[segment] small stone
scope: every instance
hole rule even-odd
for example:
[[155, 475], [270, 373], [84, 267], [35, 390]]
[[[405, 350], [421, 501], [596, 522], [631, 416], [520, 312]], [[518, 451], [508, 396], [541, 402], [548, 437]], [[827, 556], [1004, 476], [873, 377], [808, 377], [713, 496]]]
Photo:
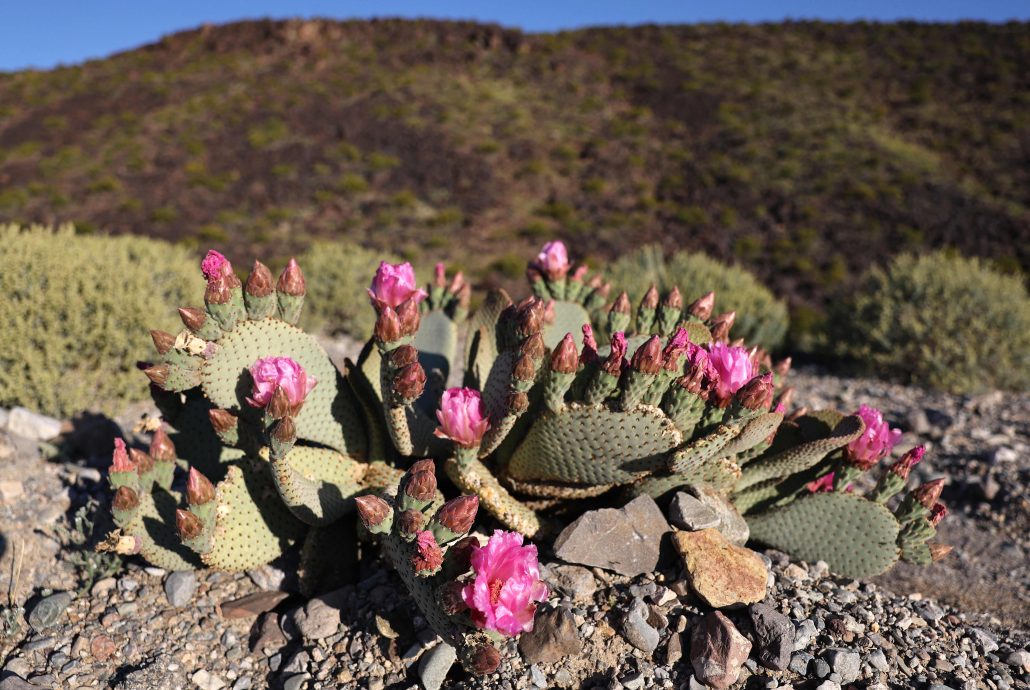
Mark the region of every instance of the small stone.
[[530, 678], [533, 685], [539, 688], [547, 688], [547, 682], [546, 677], [542, 670], [535, 664], [530, 665]]
[[264, 591], [280, 591], [288, 588], [288, 580], [287, 573], [283, 569], [270, 564], [266, 564], [256, 568], [246, 571], [248, 575], [255, 585]]
[[301, 690], [304, 684], [310, 676], [306, 673], [300, 673], [289, 676], [283, 683], [283, 690]]
[[713, 510], [719, 518], [719, 524], [717, 528], [729, 542], [742, 547], [749, 540], [749, 529], [746, 522], [734, 506], [716, 491], [704, 485], [689, 488], [690, 493], [706, 506]]
[[47, 441], [61, 434], [62, 425], [61, 421], [48, 416], [36, 413], [22, 407], [16, 407], [10, 410], [7, 421], [7, 430], [11, 433], [30, 439], [40, 441]]
[[440, 690], [449, 671], [456, 659], [456, 650], [451, 646], [442, 642], [423, 654], [419, 661], [418, 672], [420, 680], [425, 690]]
[[[554, 544], [555, 555], [566, 562], [602, 568], [624, 575], [634, 576], [655, 571], [658, 561], [661, 538], [670, 528], [660, 510], [651, 497], [644, 495], [634, 499], [619, 509], [604, 508], [585, 512], [559, 534]], [[597, 548], [600, 543], [606, 544], [605, 548]]]
[[0, 499], [5, 503], [9, 503], [20, 497], [24, 494], [24, 487], [21, 481], [17, 480], [5, 480], [0, 482]]
[[817, 633], [817, 627], [814, 621], [810, 619], [804, 619], [797, 624], [795, 631], [794, 651], [804, 650], [808, 646]]
[[695, 675], [700, 682], [720, 690], [725, 690], [738, 680], [742, 666], [747, 659], [752, 645], [721, 612], [715, 611], [704, 616], [694, 627], [691, 636], [691, 662]]
[[643, 674], [639, 672], [631, 672], [631, 673], [621, 678], [621, 685], [628, 690], [641, 690], [645, 684], [645, 680]]
[[574, 565], [556, 565], [549, 568], [547, 580], [557, 590], [566, 594], [575, 602], [590, 602], [597, 588], [596, 580], [589, 569]]
[[790, 662], [795, 640], [795, 628], [787, 617], [779, 612], [771, 605], [764, 603], [755, 603], [750, 606], [749, 611], [755, 635], [755, 643], [757, 647], [757, 659], [764, 667], [777, 671], [785, 670]]
[[976, 643], [982, 647], [984, 653], [990, 653], [996, 651], [998, 648], [998, 643], [992, 635], [981, 629], [977, 628], [972, 628], [970, 632]]
[[797, 582], [802, 582], [809, 579], [809, 575], [807, 571], [796, 563], [791, 563], [783, 569], [783, 575], [790, 580]]
[[696, 532], [676, 532], [673, 537], [674, 544], [683, 559], [690, 585], [703, 601], [713, 608], [720, 608], [758, 602], [764, 599], [767, 591], [768, 572], [764, 563], [756, 553], [746, 548], [730, 543], [723, 534], [714, 529], [704, 529]]
[[164, 583], [164, 590], [167, 600], [173, 607], [178, 608], [185, 606], [192, 598], [197, 588], [198, 584], [196, 574], [192, 571], [179, 571], [169, 574]]
[[286, 638], [281, 629], [278, 623], [277, 616], [272, 613], [264, 613], [252, 630], [248, 646], [251, 652], [260, 651], [268, 647], [275, 648], [281, 646], [286, 642]]
[[9, 675], [0, 680], [0, 690], [39, 690], [40, 686], [29, 682], [17, 675]]
[[788, 668], [795, 673], [803, 676], [807, 674], [809, 665], [813, 659], [812, 655], [806, 652], [798, 651], [792, 655]]
[[812, 668], [812, 673], [815, 677], [820, 679], [828, 677], [831, 672], [831, 667], [824, 659], [816, 658], [812, 662], [811, 666]]
[[867, 656], [867, 661], [872, 668], [878, 671], [885, 673], [889, 671], [889, 664], [883, 649], [876, 649]]
[[225, 686], [225, 682], [220, 678], [203, 669], [200, 669], [193, 673], [191, 677], [192, 682], [198, 686], [202, 690], [220, 690]]
[[849, 649], [833, 648], [828, 650], [824, 654], [824, 658], [831, 668], [833, 673], [839, 674], [842, 683], [850, 683], [855, 681], [860, 677], [861, 661], [858, 653]]
[[91, 595], [95, 597], [101, 596], [109, 592], [117, 586], [117, 580], [111, 576], [97, 581], [90, 590]]
[[648, 654], [652, 654], [657, 647], [660, 639], [660, 633], [648, 622], [649, 610], [646, 604], [641, 599], [634, 599], [629, 610], [622, 620], [622, 630], [624, 638], [632, 645], [638, 649]]
[[1022, 669], [1025, 673], [1030, 673], [1030, 651], [1023, 649], [1013, 651], [1013, 652], [1006, 657], [1005, 661], [1008, 665]]
[[683, 646], [683, 633], [674, 632], [670, 637], [667, 644], [665, 659], [666, 666], [670, 667], [682, 659], [683, 654], [682, 650]]
[[234, 619], [252, 617], [273, 609], [290, 595], [286, 592], [274, 591], [261, 591], [220, 604], [220, 612], [222, 617], [228, 619]]
[[557, 608], [547, 611], [541, 610], [537, 613], [532, 631], [521, 635], [519, 641], [519, 649], [526, 663], [530, 664], [545, 663], [554, 663], [568, 657], [582, 654], [583, 644], [578, 631], [573, 614], [565, 608]]
[[61, 616], [74, 599], [74, 595], [70, 592], [58, 592], [42, 599], [36, 603], [28, 617], [29, 624], [35, 631], [41, 631], [56, 624]]
[[668, 509], [669, 522], [674, 526], [684, 530], [693, 531], [710, 528], [717, 528], [720, 523], [720, 518], [711, 507], [703, 503], [698, 498], [681, 491], [676, 493]]
[[833, 680], [827, 680], [816, 686], [815, 690], [841, 690], [841, 685]]
[[329, 637], [336, 633], [341, 623], [341, 613], [339, 608], [333, 605], [324, 597], [319, 597], [309, 601], [306, 605], [292, 610], [288, 615], [296, 628], [305, 639], [312, 640], [317, 640]]

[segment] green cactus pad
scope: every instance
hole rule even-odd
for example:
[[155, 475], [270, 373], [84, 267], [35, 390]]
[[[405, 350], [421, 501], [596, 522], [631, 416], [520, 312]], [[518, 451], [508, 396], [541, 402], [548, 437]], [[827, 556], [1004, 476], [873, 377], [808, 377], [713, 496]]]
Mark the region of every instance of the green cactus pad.
[[490, 370], [498, 353], [498, 348], [496, 328], [501, 313], [511, 302], [510, 297], [502, 290], [493, 290], [487, 295], [483, 304], [473, 313], [468, 322], [468, 335], [465, 345], [465, 368], [463, 386], [482, 390]]
[[628, 412], [616, 412], [603, 405], [585, 405], [572, 403], [560, 414], [547, 413], [538, 417], [525, 438], [512, 456], [507, 469], [509, 475], [518, 481], [543, 480], [582, 484], [625, 484], [666, 466], [668, 452], [682, 442], [682, 436], [671, 421], [657, 408], [641, 407]]
[[542, 333], [546, 347], [552, 350], [562, 339], [566, 333], [572, 333], [578, 345], [582, 346], [582, 327], [590, 322], [589, 316], [585, 309], [579, 304], [572, 302], [555, 300], [554, 305], [555, 320], [544, 327]]
[[690, 476], [696, 476], [703, 464], [712, 458], [725, 455], [723, 449], [741, 432], [741, 426], [735, 425], [720, 425], [706, 435], [696, 438], [684, 447], [676, 451], [669, 459], [668, 469], [675, 474]]
[[438, 380], [441, 385], [445, 384], [455, 362], [457, 343], [457, 328], [455, 322], [442, 311], [434, 310], [422, 315], [419, 328], [411, 344], [418, 350], [419, 361], [429, 377], [430, 382], [434, 381], [433, 370], [441, 372]]
[[783, 415], [775, 412], [767, 412], [747, 422], [739, 434], [722, 448], [721, 455], [725, 457], [730, 457], [748, 451], [763, 441], [778, 428], [783, 419]]
[[183, 502], [180, 494], [155, 487], [154, 492], [143, 492], [140, 496], [140, 505], [136, 514], [131, 522], [122, 529], [123, 533], [138, 538], [140, 546], [139, 554], [152, 565], [169, 570], [191, 570], [201, 567], [201, 561], [197, 554], [183, 544], [175, 528], [176, 522], [175, 511]]
[[283, 458], [273, 460], [271, 464], [272, 476], [283, 502], [298, 519], [309, 525], [326, 525], [336, 521], [342, 515], [353, 510], [353, 502], [348, 500], [364, 489], [361, 482], [367, 468], [365, 464], [329, 449], [295, 445]]
[[699, 321], [689, 320], [681, 323], [680, 326], [687, 331], [690, 341], [696, 345], [706, 345], [712, 341], [711, 333], [707, 327]]
[[296, 419], [298, 438], [328, 446], [351, 455], [363, 455], [367, 447], [363, 427], [350, 391], [325, 352], [309, 334], [278, 319], [266, 319], [261, 321], [243, 321], [219, 340], [217, 352], [205, 364], [203, 372], [203, 389], [208, 398], [218, 407], [246, 412], [253, 410], [244, 400], [250, 393], [250, 379], [246, 371], [258, 359], [271, 356], [288, 356], [298, 362], [317, 382]]
[[211, 481], [216, 483], [224, 477], [227, 466], [243, 457], [244, 451], [223, 445], [211, 425], [208, 412], [213, 407], [208, 400], [198, 397], [190, 397], [172, 422], [174, 428], [170, 431], [170, 436], [175, 446], [178, 459], [187, 461], [191, 467], [195, 467]]
[[279, 556], [288, 545], [304, 534], [305, 526], [293, 516], [279, 498], [265, 461], [247, 458], [239, 464], [229, 467], [226, 478], [216, 486], [216, 519], [211, 550], [201, 555], [203, 562], [209, 566], [228, 571], [238, 572], [265, 564]]
[[746, 517], [752, 540], [789, 553], [795, 558], [811, 562], [822, 560], [827, 562], [835, 573], [846, 577], [861, 578], [874, 576], [888, 570], [899, 558], [899, 549], [896, 544], [899, 531], [899, 523], [885, 506], [868, 501], [858, 495], [839, 493], [822, 493], [800, 498], [785, 506]]

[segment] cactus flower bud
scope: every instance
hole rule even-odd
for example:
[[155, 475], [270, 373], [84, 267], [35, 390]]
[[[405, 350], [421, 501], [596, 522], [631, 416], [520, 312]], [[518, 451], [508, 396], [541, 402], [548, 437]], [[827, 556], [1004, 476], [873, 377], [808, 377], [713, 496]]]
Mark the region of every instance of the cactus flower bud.
[[400, 336], [410, 336], [417, 332], [420, 324], [421, 315], [417, 302], [411, 298], [403, 302], [397, 307], [396, 312], [400, 327]]
[[819, 493], [832, 492], [833, 490], [835, 474], [833, 471], [817, 479], [807, 483], [805, 486], [811, 493]]
[[400, 339], [402, 334], [401, 322], [396, 311], [391, 306], [384, 306], [380, 308], [374, 330], [374, 335], [380, 342], [387, 343], [396, 341]]
[[187, 541], [194, 539], [200, 536], [203, 530], [203, 524], [199, 518], [191, 512], [181, 509], [176, 509], [176, 527], [181, 539]]
[[663, 306], [677, 310], [682, 310], [683, 304], [682, 297], [678, 287], [674, 286], [665, 297], [663, 301]]
[[496, 648], [490, 643], [483, 643], [475, 648], [471, 655], [471, 671], [476, 675], [487, 675], [496, 671], [500, 664], [500, 654]]
[[516, 415], [521, 415], [528, 409], [529, 405], [528, 394], [516, 391], [509, 394], [506, 400], [506, 408], [507, 414]]
[[408, 473], [423, 472], [428, 472], [435, 475], [436, 469], [434, 460], [430, 458], [422, 459], [415, 462], [408, 468]]
[[652, 375], [656, 374], [661, 370], [662, 362], [662, 353], [661, 338], [656, 335], [648, 339], [645, 343], [641, 345], [633, 355], [631, 365], [633, 369], [642, 373]]
[[154, 466], [154, 460], [150, 455], [143, 451], [131, 447], [128, 452], [130, 460], [136, 468], [138, 473], [142, 475], [151, 471]]
[[296, 441], [297, 435], [296, 424], [293, 417], [287, 416], [278, 420], [272, 429], [271, 434], [272, 438], [282, 444], [292, 444]]
[[434, 286], [440, 288], [445, 288], [447, 285], [445, 264], [442, 262], [435, 263], [434, 272]]
[[478, 627], [512, 636], [532, 630], [537, 602], [547, 600], [548, 588], [540, 579], [537, 551], [535, 545], [523, 545], [523, 535], [516, 532], [496, 530], [485, 547], [475, 546], [469, 559], [475, 575], [473, 581], [463, 589], [462, 596], [471, 610], [471, 618]]
[[530, 356], [523, 354], [518, 359], [513, 370], [513, 375], [516, 380], [526, 382], [530, 382], [535, 380], [536, 372], [536, 367], [534, 361]]
[[735, 311], [718, 314], [714, 319], [711, 330], [712, 339], [719, 342], [727, 342], [729, 333], [735, 321], [736, 316]]
[[256, 361], [248, 368], [253, 380], [252, 394], [245, 399], [252, 407], [261, 408], [268, 406], [277, 390], [283, 390], [290, 409], [295, 414], [306, 398], [316, 386], [317, 382], [315, 378], [308, 375], [301, 365], [290, 357], [266, 357]]
[[393, 381], [393, 392], [403, 400], [413, 401], [419, 398], [424, 391], [427, 379], [425, 372], [422, 366], [417, 361], [402, 368]]
[[574, 373], [578, 370], [579, 357], [574, 338], [571, 333], [567, 333], [555, 348], [551, 355], [549, 364], [551, 369], [556, 372], [566, 374]]
[[[222, 305], [226, 304], [231, 300], [233, 287], [232, 282], [228, 276], [216, 276], [209, 279], [205, 292], [204, 299], [207, 304]], [[233, 277], [238, 284], [238, 279]]]
[[781, 379], [787, 376], [791, 368], [792, 362], [792, 358], [788, 356], [776, 363], [773, 368], [773, 372]]
[[124, 441], [120, 438], [114, 438], [114, 450], [112, 456], [112, 463], [110, 469], [110, 473], [121, 472], [136, 472], [136, 467], [129, 457]]
[[751, 410], [767, 409], [771, 406], [773, 395], [773, 377], [770, 373], [754, 377], [737, 391], [736, 398], [740, 405]]
[[410, 345], [400, 345], [389, 353], [389, 362], [391, 367], [398, 370], [406, 366], [418, 361], [418, 353], [417, 349]]
[[444, 613], [448, 615], [457, 615], [467, 610], [467, 606], [464, 601], [461, 594], [464, 584], [458, 581], [452, 580], [444, 583], [437, 589], [437, 600]]
[[196, 468], [191, 467], [188, 474], [186, 489], [188, 503], [192, 506], [197, 506], [205, 504], [215, 499], [216, 491], [214, 485], [200, 472]]
[[930, 510], [929, 522], [935, 527], [947, 516], [948, 512], [947, 507], [942, 503], [938, 502], [933, 504], [933, 506]]
[[238, 418], [233, 414], [226, 410], [218, 408], [212, 408], [209, 412], [209, 418], [212, 425], [216, 432], [223, 433], [229, 432], [236, 428], [238, 424]]
[[890, 429], [888, 423], [883, 420], [883, 416], [880, 410], [862, 404], [856, 414], [865, 423], [865, 429], [859, 437], [848, 444], [845, 450], [845, 457], [847, 461], [865, 472], [878, 462], [889, 455], [901, 436], [901, 431], [897, 429]]
[[921, 505], [928, 510], [932, 510], [940, 497], [945, 480], [942, 478], [920, 485], [911, 491], [912, 497]]
[[613, 304], [610, 311], [622, 314], [630, 315], [632, 311], [632, 307], [627, 293], [623, 290], [618, 296]]
[[546, 346], [542, 334], [538, 332], [525, 339], [519, 349], [521, 353], [530, 357], [535, 361], [542, 359], [546, 352]]
[[387, 502], [378, 496], [370, 495], [363, 495], [355, 498], [358, 515], [366, 529], [373, 531], [377, 527], [382, 524], [391, 513], [391, 507]]
[[429, 471], [420, 471], [410, 472], [405, 477], [403, 485], [403, 493], [417, 501], [426, 502], [430, 501], [435, 497], [437, 485], [435, 474]]
[[426, 530], [418, 533], [415, 539], [416, 552], [412, 557], [412, 565], [416, 572], [431, 572], [436, 570], [442, 565], [443, 559], [443, 554], [431, 531]]
[[534, 298], [528, 298], [520, 303], [516, 310], [516, 332], [522, 337], [528, 337], [541, 331], [543, 324], [544, 312], [546, 308], [543, 302]]
[[715, 376], [715, 395], [721, 406], [725, 406], [742, 386], [753, 378], [755, 374], [753, 364], [747, 351], [742, 347], [729, 346], [721, 342], [712, 342], [708, 348], [708, 359]]
[[139, 497], [136, 491], [127, 486], [119, 486], [116, 491], [112, 501], [112, 506], [115, 510], [122, 511], [126, 511], [134, 509], [138, 507], [140, 503]]
[[584, 364], [589, 364], [595, 362], [598, 358], [598, 345], [594, 335], [590, 324], [583, 324], [582, 331], [584, 348], [580, 356], [580, 361]]
[[378, 311], [386, 307], [398, 308], [405, 301], [412, 299], [416, 305], [428, 296], [425, 291], [417, 287], [414, 271], [410, 263], [392, 264], [382, 261], [379, 266], [368, 290], [369, 297], [373, 305]]
[[464, 275], [462, 271], [457, 271], [453, 277], [447, 290], [453, 294], [458, 294], [464, 289], [467, 284], [464, 279]]
[[303, 297], [306, 293], [306, 283], [302, 272], [295, 258], [291, 258], [282, 272], [277, 282], [276, 289], [284, 294], [295, 297]]
[[208, 316], [205, 311], [200, 309], [189, 307], [181, 307], [177, 310], [183, 323], [190, 331], [195, 332], [199, 331], [204, 325]]
[[931, 558], [934, 562], [942, 560], [946, 557], [953, 551], [953, 547], [949, 545], [933, 542], [927, 544], [930, 552]]
[[656, 286], [653, 282], [642, 298], [640, 309], [653, 310], [657, 309], [660, 302], [660, 296]]
[[489, 421], [482, 414], [480, 393], [474, 389], [464, 388], [452, 388], [445, 391], [442, 396], [440, 410], [436, 411], [440, 427], [434, 432], [438, 437], [450, 439], [463, 448], [474, 448], [478, 446], [489, 426]]
[[255, 260], [252, 270], [247, 279], [244, 289], [247, 294], [254, 297], [266, 297], [272, 294], [274, 289], [273, 284], [273, 278], [269, 268], [259, 261]]
[[668, 341], [662, 352], [662, 367], [669, 372], [676, 372], [679, 368], [679, 358], [686, 352], [690, 342], [688, 332], [683, 328], [679, 328], [673, 336]]
[[150, 334], [155, 347], [158, 353], [163, 355], [170, 351], [173, 347], [175, 342], [175, 336], [164, 331], [158, 330], [151, 330]]
[[479, 500], [477, 495], [465, 495], [448, 501], [437, 511], [435, 519], [455, 534], [465, 534], [471, 529], [479, 506]]
[[162, 462], [174, 462], [177, 458], [175, 446], [163, 428], [159, 427], [154, 433], [150, 444], [149, 451], [151, 456], [155, 461]]
[[713, 312], [715, 300], [715, 292], [709, 292], [694, 301], [688, 308], [688, 312], [693, 316], [701, 321], [707, 321], [711, 316]]
[[227, 278], [234, 275], [233, 269], [230, 263], [225, 256], [215, 250], [209, 250], [206, 255], [201, 264], [201, 269], [205, 278], [209, 283], [214, 280]]
[[608, 358], [602, 363], [601, 367], [606, 373], [617, 377], [621, 374], [627, 349], [627, 344], [625, 336], [623, 332], [617, 332], [612, 336], [610, 348], [611, 348]]
[[533, 263], [532, 266], [544, 274], [551, 280], [559, 280], [565, 277], [569, 270], [570, 264], [566, 247], [562, 241], [556, 240], [545, 244]]
[[397, 515], [396, 524], [399, 531], [403, 534], [413, 536], [425, 527], [425, 516], [421, 511], [414, 509], [410, 509], [401, 512]]
[[143, 370], [147, 377], [156, 385], [162, 387], [166, 385], [168, 376], [170, 372], [170, 367], [166, 364], [157, 364], [146, 368]]
[[903, 481], [908, 479], [911, 469], [921, 461], [926, 451], [925, 446], [916, 446], [908, 451], [895, 463], [890, 467], [889, 471], [902, 479]]

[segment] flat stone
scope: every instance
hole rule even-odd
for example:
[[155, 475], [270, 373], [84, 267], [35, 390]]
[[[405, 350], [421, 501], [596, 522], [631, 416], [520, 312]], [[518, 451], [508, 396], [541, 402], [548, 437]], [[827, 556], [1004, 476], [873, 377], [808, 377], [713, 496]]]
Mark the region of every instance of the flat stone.
[[186, 605], [192, 598], [197, 588], [198, 584], [196, 574], [192, 571], [179, 571], [169, 574], [164, 583], [164, 592], [169, 603], [174, 607], [178, 608]]
[[285, 644], [287, 640], [280, 627], [276, 615], [272, 613], [265, 613], [253, 627], [247, 644], [251, 652], [260, 651], [268, 647], [277, 648]]
[[252, 617], [273, 609], [290, 595], [286, 592], [276, 591], [261, 591], [225, 602], [220, 605], [220, 612], [222, 617], [228, 619], [235, 619]]
[[732, 543], [742, 547], [749, 539], [749, 529], [745, 520], [733, 505], [715, 490], [703, 485], [689, 488], [689, 492], [703, 504], [715, 512], [719, 519], [719, 524], [716, 528]]
[[669, 506], [668, 515], [670, 524], [680, 529], [691, 531], [718, 527], [720, 523], [720, 517], [711, 507], [692, 495], [681, 491], [676, 493]]
[[30, 439], [41, 441], [49, 440], [59, 435], [62, 429], [62, 421], [57, 419], [31, 411], [22, 407], [16, 407], [10, 410], [7, 421], [7, 430], [11, 433]]
[[547, 569], [546, 581], [559, 591], [567, 595], [575, 602], [590, 602], [597, 588], [596, 579], [589, 569], [575, 565], [554, 565]]
[[425, 690], [440, 690], [450, 669], [456, 660], [456, 650], [451, 646], [442, 642], [423, 654], [419, 661], [418, 668], [419, 678]]
[[830, 666], [832, 672], [839, 675], [842, 683], [850, 683], [855, 681], [859, 678], [861, 669], [861, 659], [859, 653], [849, 649], [831, 648], [824, 653], [823, 657]]
[[202, 690], [220, 690], [225, 686], [225, 682], [220, 678], [203, 669], [195, 671], [191, 677], [191, 681], [197, 685]]
[[74, 599], [74, 595], [70, 592], [58, 592], [42, 599], [36, 603], [28, 617], [29, 624], [35, 631], [41, 631], [56, 624], [64, 612]]
[[301, 690], [305, 683], [310, 677], [310, 675], [306, 673], [300, 673], [289, 676], [283, 683], [283, 690]]
[[660, 632], [648, 622], [650, 612], [648, 607], [641, 599], [634, 599], [629, 610], [622, 620], [622, 632], [625, 639], [636, 648], [648, 654], [652, 654], [657, 647], [660, 640]]
[[537, 613], [535, 620], [533, 630], [520, 636], [519, 649], [527, 664], [552, 663], [582, 653], [583, 645], [572, 613], [563, 607]]
[[0, 690], [39, 690], [40, 686], [30, 683], [17, 675], [10, 675], [0, 680]]
[[554, 544], [555, 555], [566, 562], [602, 568], [624, 575], [633, 576], [654, 571], [658, 563], [661, 537], [671, 529], [652, 498], [646, 495], [635, 498], [620, 509], [601, 509], [586, 512], [561, 532]]
[[340, 592], [333, 592], [312, 599], [302, 607], [293, 610], [288, 615], [292, 623], [304, 638], [310, 640], [318, 640], [333, 636], [338, 630], [341, 623], [341, 613], [339, 603], [341, 596]]
[[728, 688], [738, 680], [742, 666], [747, 659], [752, 644], [739, 632], [728, 618], [719, 611], [715, 611], [704, 616], [693, 628], [691, 636], [691, 662], [696, 678], [705, 685], [722, 690]]
[[883, 650], [878, 648], [874, 650], [868, 655], [867, 660], [868, 664], [874, 669], [884, 673], [888, 672], [890, 667], [886, 655]]
[[972, 628], [970, 632], [976, 643], [982, 647], [984, 653], [990, 653], [996, 651], [998, 648], [998, 644], [994, 636], [979, 628]]
[[756, 553], [746, 548], [730, 543], [722, 533], [710, 528], [694, 532], [678, 532], [674, 534], [673, 541], [684, 562], [690, 586], [706, 604], [714, 608], [744, 605], [761, 601], [767, 596], [768, 571], [764, 562]]
[[1022, 669], [1025, 673], [1030, 673], [1030, 651], [1020, 649], [1013, 652], [1006, 657], [1005, 661], [1008, 665]]
[[766, 668], [777, 671], [785, 670], [789, 666], [795, 638], [795, 629], [789, 618], [779, 612], [771, 605], [760, 602], [750, 605], [749, 612], [755, 635], [755, 642], [757, 649], [757, 660]]

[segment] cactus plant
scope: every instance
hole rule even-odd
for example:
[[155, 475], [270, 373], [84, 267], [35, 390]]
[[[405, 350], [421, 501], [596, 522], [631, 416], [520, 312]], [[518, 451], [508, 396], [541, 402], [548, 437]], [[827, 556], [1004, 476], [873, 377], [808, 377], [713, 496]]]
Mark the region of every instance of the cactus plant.
[[[747, 518], [754, 539], [810, 560], [823, 559], [842, 575], [865, 576], [884, 571], [899, 558], [925, 564], [946, 552], [929, 541], [945, 511], [937, 502], [939, 484], [914, 489], [895, 501], [917, 456], [903, 456], [864, 497], [852, 488], [889, 453], [897, 437], [872, 409], [855, 414], [790, 409], [789, 360], [774, 363], [762, 349], [730, 338], [736, 314], [716, 312], [713, 292], [687, 302], [677, 290], [648, 289], [635, 310], [624, 292], [613, 298], [605, 279], [571, 265], [562, 243], [549, 243], [527, 269], [532, 295], [516, 303], [502, 291], [492, 292], [469, 319], [469, 286], [459, 275], [449, 279], [442, 265], [426, 289], [417, 287], [411, 265], [381, 263], [367, 293], [376, 315], [374, 334], [357, 360], [338, 372], [314, 339], [295, 326], [306, 294], [303, 274], [292, 259], [275, 284], [268, 269], [257, 262], [244, 287], [226, 259], [212, 251], [205, 260], [205, 309], [180, 309], [186, 330], [179, 334], [153, 333], [160, 359], [145, 370], [172, 434], [157, 432], [149, 453], [116, 449], [111, 475], [117, 531], [107, 547], [142, 556], [166, 568], [207, 565], [236, 571], [269, 560], [295, 541], [325, 538], [325, 530], [356, 507], [367, 530], [376, 535], [429, 622], [473, 670], [490, 670], [500, 658], [480, 629], [490, 615], [441, 603], [445, 593], [453, 605], [473, 500], [505, 527], [537, 540], [553, 534], [559, 523], [533, 508], [541, 501], [571, 508], [582, 498], [664, 497], [679, 487], [702, 486], [721, 495]], [[441, 462], [447, 478], [468, 497], [440, 506], [432, 459]], [[446, 389], [446, 382], [459, 366], [459, 332], [465, 327], [463, 387]], [[175, 491], [178, 454], [189, 465], [184, 491]]]

